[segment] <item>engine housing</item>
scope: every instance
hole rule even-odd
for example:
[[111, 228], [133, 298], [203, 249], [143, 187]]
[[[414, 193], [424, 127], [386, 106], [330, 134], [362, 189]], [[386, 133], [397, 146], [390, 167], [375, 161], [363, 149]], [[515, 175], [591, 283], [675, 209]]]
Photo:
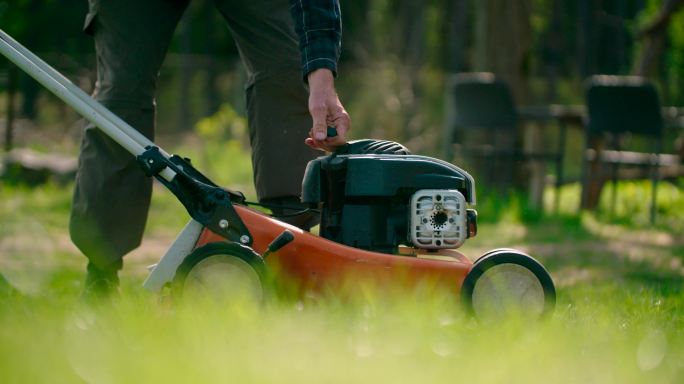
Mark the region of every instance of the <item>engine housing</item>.
[[[466, 172], [452, 164], [431, 157], [411, 155], [409, 151], [398, 143], [375, 140], [359, 140], [348, 144], [346, 148], [328, 156], [323, 156], [309, 162], [304, 177], [302, 191], [302, 201], [321, 209], [321, 223], [319, 232], [322, 237], [353, 247], [387, 253], [397, 253], [401, 244], [425, 249], [454, 248], [461, 246], [467, 237], [474, 235], [476, 215], [474, 210], [468, 210], [466, 206], [475, 204], [475, 194], [474, 179]], [[436, 209], [435, 204], [438, 195], [449, 203], [445, 205], [442, 200], [440, 209]], [[446, 214], [446, 225], [440, 222]], [[429, 221], [435, 216], [437, 221], [433, 224]], [[427, 199], [432, 199], [430, 210]]]

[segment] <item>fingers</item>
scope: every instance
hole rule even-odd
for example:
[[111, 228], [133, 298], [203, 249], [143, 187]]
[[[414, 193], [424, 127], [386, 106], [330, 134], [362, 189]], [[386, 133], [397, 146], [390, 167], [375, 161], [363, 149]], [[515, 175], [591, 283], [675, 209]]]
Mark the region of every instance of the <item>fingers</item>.
[[331, 103], [331, 99], [336, 96], [333, 84], [332, 75], [329, 71], [315, 71], [309, 75], [310, 91], [308, 105], [309, 111], [313, 121], [312, 128], [310, 134], [313, 139], [317, 141], [323, 141], [327, 136], [327, 120], [330, 115], [329, 111]]
[[311, 148], [314, 149], [318, 150], [322, 150], [322, 149], [316, 146], [314, 139], [313, 139], [309, 137], [305, 139], [305, 144]]
[[339, 140], [336, 136], [336, 138], [329, 138], [325, 140], [321, 141], [317, 141], [311, 138], [307, 138], [304, 143], [311, 148], [317, 150], [329, 152], [333, 152], [337, 148], [342, 145], [343, 145], [347, 142], [343, 140]]
[[339, 137], [346, 142], [346, 135], [350, 128], [351, 123], [350, 118], [348, 114], [340, 104], [339, 106], [340, 108], [332, 124], [337, 130], [338, 137]]
[[[305, 140], [305, 144], [314, 149], [330, 152], [347, 143], [346, 135], [350, 127], [350, 119], [348, 114], [337, 98], [336, 96], [334, 101], [336, 101], [330, 111], [326, 111], [325, 128], [325, 135], [323, 139], [319, 139], [320, 135], [317, 134], [321, 128], [314, 123], [314, 126], [310, 132], [310, 137]], [[337, 130], [337, 135], [333, 137], [327, 137], [327, 126], [333, 126]]]
[[[334, 94], [330, 97], [323, 100], [323, 108], [318, 104], [319, 100], [314, 99], [310, 100], [310, 111], [313, 121], [313, 125], [305, 144], [312, 148], [324, 151], [334, 151], [335, 148], [346, 143], [346, 134], [349, 129], [350, 123], [349, 115], [344, 109], [336, 95]], [[327, 133], [329, 125], [337, 129], [337, 136], [332, 137], [328, 137]]]

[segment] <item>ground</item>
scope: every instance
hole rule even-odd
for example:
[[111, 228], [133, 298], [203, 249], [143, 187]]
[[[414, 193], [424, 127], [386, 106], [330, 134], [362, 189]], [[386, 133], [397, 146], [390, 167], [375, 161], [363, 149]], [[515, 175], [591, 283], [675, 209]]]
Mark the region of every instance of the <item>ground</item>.
[[[617, 216], [574, 212], [576, 187], [566, 187], [561, 212], [529, 213], [517, 199], [487, 203], [486, 191], [479, 194], [481, 223], [478, 236], [468, 241], [461, 251], [472, 258], [496, 247], [516, 247], [536, 257], [550, 270], [559, 291], [556, 313], [547, 321], [531, 324], [512, 318], [497, 324], [482, 325], [464, 316], [457, 303], [436, 293], [412, 292], [393, 297], [370, 291], [350, 302], [332, 296], [321, 300], [278, 300], [262, 305], [245, 303], [222, 306], [204, 302], [173, 304], [140, 288], [149, 264], [155, 263], [187, 220], [187, 214], [169, 193], [156, 185], [150, 219], [142, 246], [127, 257], [122, 276], [122, 300], [93, 308], [78, 302], [86, 262], [69, 240], [67, 230], [71, 185], [47, 185], [36, 188], [0, 183], [0, 270], [8, 281], [0, 281], [0, 382], [190, 382], [418, 382], [472, 381], [477, 382], [684, 382], [684, 232], [679, 208], [684, 200], [681, 184], [663, 184], [658, 222], [654, 227], [645, 222], [646, 205], [633, 205], [630, 199], [648, 192], [647, 184], [621, 186]], [[237, 143], [224, 152], [226, 163], [239, 164], [239, 170], [209, 165], [198, 156], [198, 167], [223, 183], [253, 195], [246, 157]]]

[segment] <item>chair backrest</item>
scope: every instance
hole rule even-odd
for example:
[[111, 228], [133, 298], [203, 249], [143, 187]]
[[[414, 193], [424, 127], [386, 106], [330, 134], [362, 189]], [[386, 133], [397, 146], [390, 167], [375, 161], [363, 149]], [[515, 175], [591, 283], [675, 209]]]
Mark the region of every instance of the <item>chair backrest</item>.
[[646, 79], [639, 77], [597, 75], [590, 78], [587, 83], [586, 94], [586, 100], [588, 112], [587, 128], [590, 134], [598, 134], [606, 132], [617, 134], [631, 132], [629, 133], [658, 137], [662, 136], [663, 126], [663, 121], [657, 89]]
[[456, 75], [453, 84], [454, 116], [453, 125], [461, 129], [477, 128], [495, 130], [514, 130], [517, 125], [517, 113], [511, 91], [507, 84], [490, 73], [463, 73]]

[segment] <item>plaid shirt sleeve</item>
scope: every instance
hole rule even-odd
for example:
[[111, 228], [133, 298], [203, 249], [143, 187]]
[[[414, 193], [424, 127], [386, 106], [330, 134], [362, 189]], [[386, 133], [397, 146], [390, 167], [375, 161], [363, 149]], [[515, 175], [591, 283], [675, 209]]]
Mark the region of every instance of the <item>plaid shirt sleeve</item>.
[[337, 63], [339, 58], [341, 46], [341, 17], [339, 0], [290, 0], [291, 11], [295, 24], [295, 30], [299, 37], [299, 43], [301, 55], [302, 69], [305, 82], [309, 73], [320, 68], [329, 68], [336, 77], [337, 71]]

